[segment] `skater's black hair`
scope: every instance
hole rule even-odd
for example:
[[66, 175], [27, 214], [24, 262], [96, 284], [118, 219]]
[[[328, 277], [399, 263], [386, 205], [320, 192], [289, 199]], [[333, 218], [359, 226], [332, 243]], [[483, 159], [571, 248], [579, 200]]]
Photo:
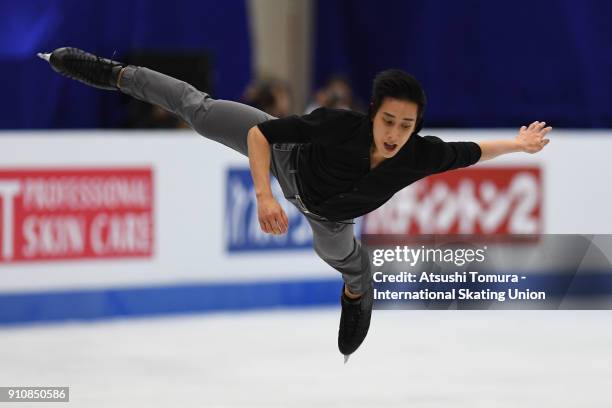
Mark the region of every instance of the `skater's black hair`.
[[373, 118], [382, 104], [385, 97], [390, 97], [395, 99], [411, 101], [417, 104], [418, 108], [416, 125], [414, 132], [416, 134], [421, 130], [423, 123], [423, 115], [426, 104], [426, 97], [423, 89], [420, 83], [411, 74], [399, 69], [388, 69], [377, 74], [373, 83], [372, 97], [369, 109], [369, 117]]

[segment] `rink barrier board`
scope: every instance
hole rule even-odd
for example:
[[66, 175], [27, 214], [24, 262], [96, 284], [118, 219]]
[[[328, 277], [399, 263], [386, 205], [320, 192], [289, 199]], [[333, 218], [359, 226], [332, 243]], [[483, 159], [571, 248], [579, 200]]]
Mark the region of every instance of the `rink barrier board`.
[[[150, 256], [136, 259], [119, 257], [114, 260], [78, 259], [28, 262], [6, 262], [0, 265], [0, 324], [75, 319], [87, 319], [189, 312], [207, 312], [307, 306], [316, 303], [337, 305], [340, 286], [338, 274], [324, 265], [305, 242], [291, 241], [288, 249], [260, 241], [248, 220], [253, 218], [253, 194], [246, 195], [241, 221], [235, 225], [229, 223], [226, 197], [229, 170], [239, 168], [248, 176], [248, 160], [237, 153], [188, 131], [63, 131], [0, 132], [0, 160], [4, 171], [88, 169], [148, 168], [154, 175], [154, 199], [152, 206], [155, 239]], [[545, 233], [611, 233], [612, 225], [609, 209], [612, 193], [604, 179], [592, 175], [610, 173], [612, 164], [608, 158], [612, 145], [612, 133], [608, 131], [555, 131], [554, 142], [540, 155], [508, 155], [494, 161], [494, 167], [536, 166], [542, 170], [542, 223]], [[433, 134], [450, 141], [509, 137], [515, 130], [465, 130], [434, 130]], [[610, 292], [610, 284], [594, 276], [592, 281], [582, 280], [587, 290]], [[329, 285], [324, 296], [312, 298], [307, 280]], [[252, 234], [247, 242], [235, 248], [225, 242], [228, 236], [244, 236]], [[288, 284], [293, 298], [285, 299], [276, 292], [287, 289]], [[577, 157], [589, 157], [571, 168], [565, 165]], [[233, 293], [242, 293], [244, 299], [233, 300]], [[567, 194], [567, 185], [572, 185], [572, 195]], [[257, 243], [259, 251], [253, 251], [253, 243]], [[226, 284], [228, 277], [232, 277], [234, 283]], [[253, 283], [254, 276], [263, 279]], [[588, 212], [584, 208], [588, 196]], [[229, 234], [235, 226], [237, 234]]]
[[338, 304], [342, 283], [338, 278], [320, 280], [201, 284], [166, 286], [47, 292], [0, 295], [0, 325], [71, 320], [85, 320], [140, 316], [201, 312], [243, 311], [265, 309], [319, 306]]
[[[199, 284], [153, 287], [145, 287], [10, 294], [0, 295], [0, 325], [8, 325], [75, 320], [88, 320], [188, 313], [204, 313], [227, 312], [338, 305], [341, 288], [341, 279], [336, 279], [234, 283]], [[530, 277], [531, 288], [548, 288], [552, 297], [566, 294], [567, 285], [559, 285], [559, 279], [570, 284], [573, 298], [612, 297], [612, 274], [608, 271], [591, 271], [577, 275], [544, 274]]]

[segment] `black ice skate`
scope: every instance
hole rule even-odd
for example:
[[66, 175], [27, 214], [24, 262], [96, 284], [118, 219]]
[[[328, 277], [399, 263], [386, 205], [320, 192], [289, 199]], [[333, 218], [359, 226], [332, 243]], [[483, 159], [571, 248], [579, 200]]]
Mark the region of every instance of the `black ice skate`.
[[370, 324], [373, 301], [373, 286], [369, 284], [369, 289], [358, 299], [350, 299], [344, 293], [344, 288], [343, 286], [341, 298], [342, 312], [340, 322], [338, 338], [338, 347], [340, 351], [345, 357], [345, 364], [348, 360], [350, 355], [361, 345], [367, 334]]
[[37, 53], [39, 57], [48, 61], [52, 68], [57, 72], [69, 78], [74, 79], [94, 87], [109, 90], [117, 90], [117, 81], [119, 73], [126, 64], [108, 59], [101, 58], [97, 56], [76, 48], [66, 47], [56, 49], [51, 53]]

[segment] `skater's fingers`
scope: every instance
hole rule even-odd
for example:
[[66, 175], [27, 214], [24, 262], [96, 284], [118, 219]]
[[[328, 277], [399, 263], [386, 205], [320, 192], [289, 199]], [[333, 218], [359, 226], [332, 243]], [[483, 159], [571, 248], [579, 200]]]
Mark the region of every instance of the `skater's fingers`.
[[288, 224], [287, 217], [279, 203], [274, 199], [265, 199], [258, 202], [258, 217], [262, 231], [266, 233], [277, 234], [281, 234], [286, 232]]
[[275, 220], [275, 227], [276, 225], [275, 233], [279, 234], [283, 234], [286, 232], [286, 228], [284, 223], [280, 217]]
[[548, 126], [550, 127], [547, 127], [541, 130], [540, 133], [541, 136], [544, 136], [552, 130], [552, 127]]
[[280, 232], [279, 222], [278, 221], [280, 217], [279, 216], [279, 210], [275, 208], [275, 209], [271, 210], [265, 217], [265, 221], [267, 226], [268, 232], [274, 234], [279, 234]]
[[283, 228], [283, 233], [286, 232], [287, 232], [289, 224], [287, 215], [286, 214], [284, 211], [281, 211], [281, 217]]
[[281, 234], [281, 228], [278, 221], [276, 219], [271, 222], [271, 227], [273, 235], [274, 234]]
[[278, 234], [280, 233], [280, 229], [278, 226], [278, 224], [275, 219], [271, 219], [273, 220], [269, 221], [269, 233], [274, 234]]
[[266, 220], [261, 220], [260, 223], [262, 231], [266, 233], [271, 233], [272, 231], [270, 223]]
[[288, 223], [286, 215], [282, 207], [278, 205], [274, 212], [271, 214], [272, 218], [271, 223], [275, 234], [282, 234], [286, 232]]

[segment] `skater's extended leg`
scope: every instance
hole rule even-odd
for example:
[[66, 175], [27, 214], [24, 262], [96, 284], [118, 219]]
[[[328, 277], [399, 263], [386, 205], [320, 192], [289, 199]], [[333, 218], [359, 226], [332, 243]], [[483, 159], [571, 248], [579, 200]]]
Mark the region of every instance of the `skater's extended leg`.
[[250, 128], [273, 117], [255, 108], [236, 102], [212, 99], [207, 93], [198, 90], [188, 83], [152, 70], [142, 67], [126, 66], [121, 74], [119, 82], [119, 89], [123, 92], [140, 100], [157, 105], [175, 114], [185, 121], [192, 128], [202, 135], [225, 145], [247, 156], [247, 135]]
[[235, 102], [212, 99], [209, 95], [180, 80], [143, 67], [131, 66], [120, 62], [102, 58], [79, 49], [68, 47], [64, 47], [47, 54], [39, 54], [40, 57], [47, 61], [56, 72], [94, 87], [110, 90], [120, 88], [123, 92], [136, 98], [159, 106], [175, 114], [184, 120], [196, 131], [206, 137], [221, 143], [247, 156], [247, 135], [250, 128], [273, 117], [257, 109]]

